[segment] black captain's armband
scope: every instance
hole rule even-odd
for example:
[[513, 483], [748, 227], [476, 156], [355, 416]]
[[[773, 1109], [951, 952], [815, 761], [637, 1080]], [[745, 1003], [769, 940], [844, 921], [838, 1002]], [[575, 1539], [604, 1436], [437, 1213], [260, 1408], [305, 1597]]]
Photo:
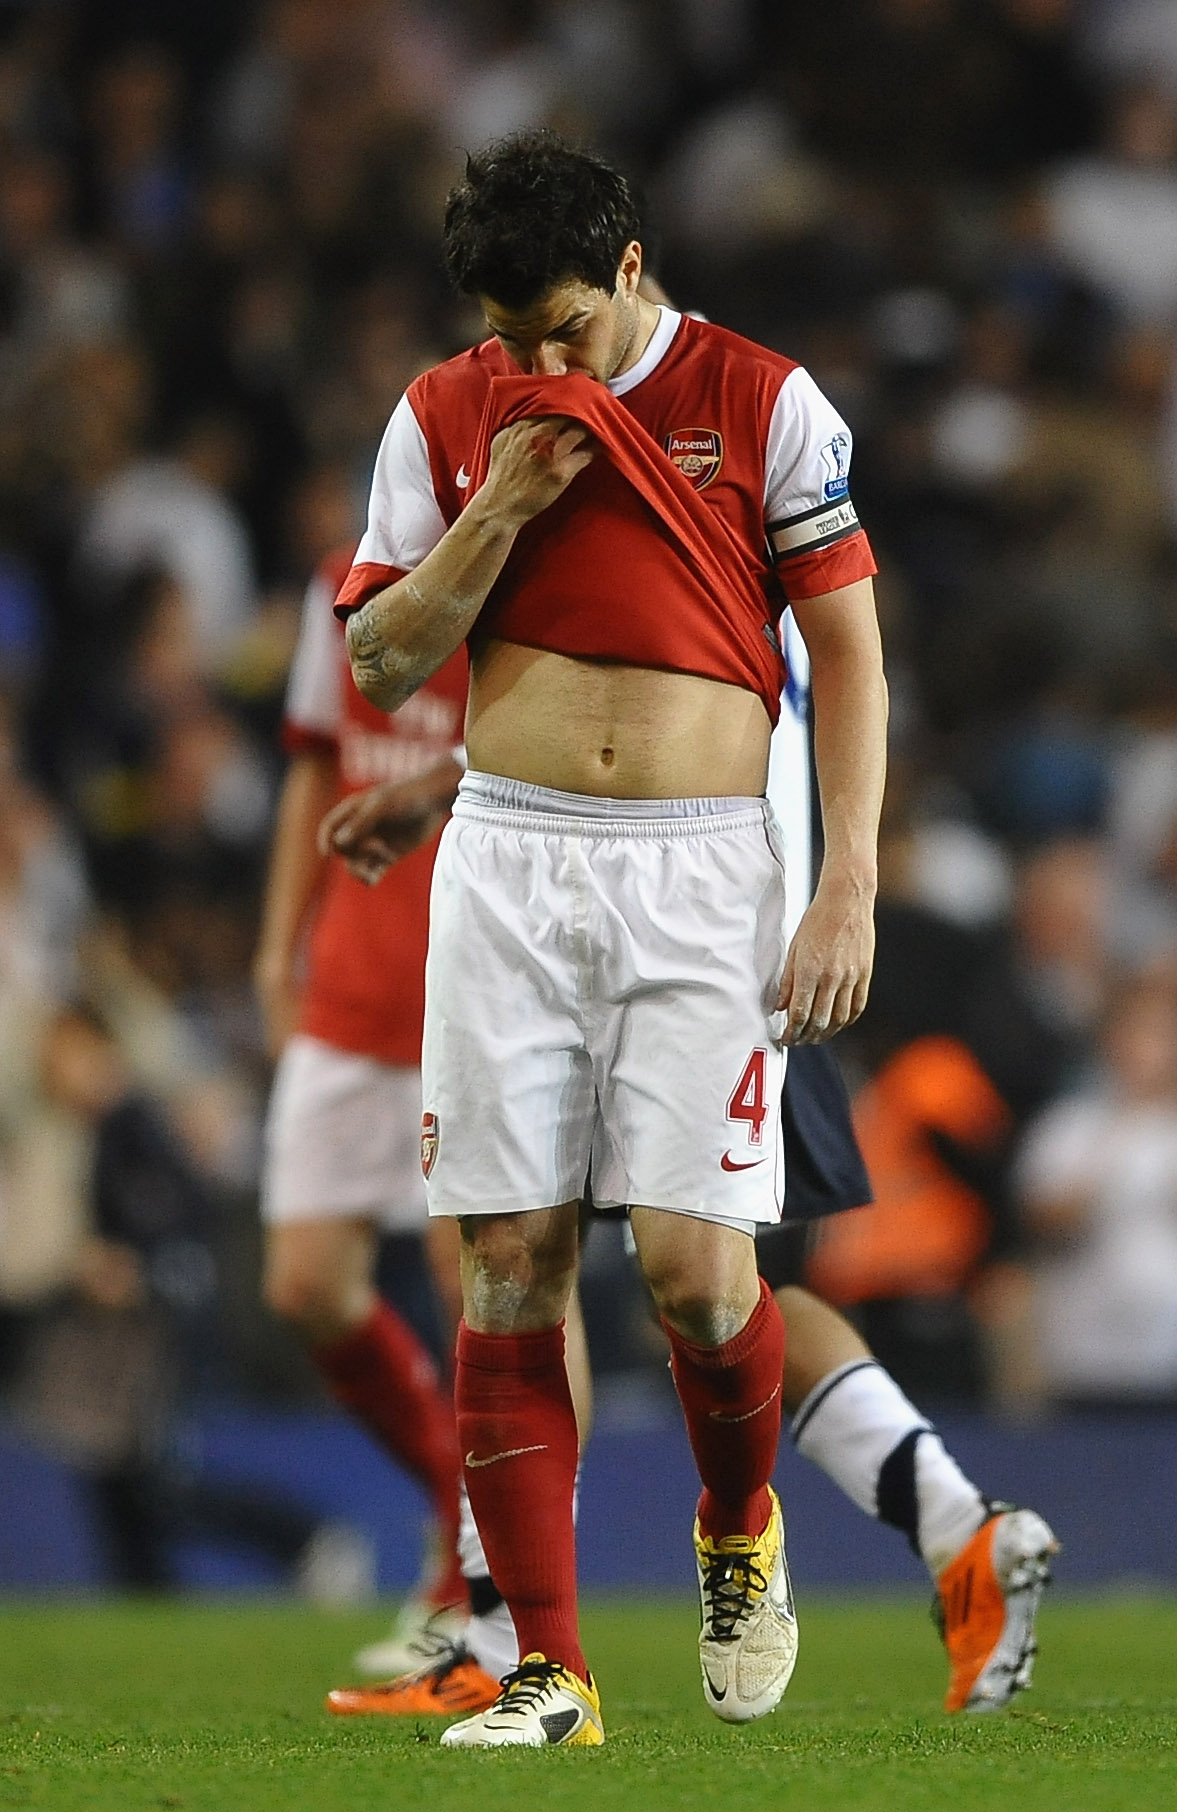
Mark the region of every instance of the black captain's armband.
[[778, 520], [767, 525], [767, 533], [770, 545], [778, 562], [820, 551], [859, 532], [860, 524], [853, 504], [848, 498], [837, 503], [821, 505], [790, 518]]

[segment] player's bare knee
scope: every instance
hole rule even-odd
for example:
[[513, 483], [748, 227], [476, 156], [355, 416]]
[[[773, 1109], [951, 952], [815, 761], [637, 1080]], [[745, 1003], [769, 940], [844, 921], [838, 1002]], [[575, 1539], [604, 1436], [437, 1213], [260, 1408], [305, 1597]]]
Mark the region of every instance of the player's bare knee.
[[755, 1305], [746, 1299], [747, 1293], [737, 1288], [721, 1291], [707, 1285], [705, 1281], [689, 1275], [663, 1275], [647, 1279], [660, 1314], [675, 1331], [694, 1343], [708, 1347], [724, 1345], [743, 1330]]
[[296, 1265], [277, 1263], [267, 1267], [263, 1282], [263, 1292], [268, 1308], [315, 1344], [343, 1337], [358, 1319], [354, 1293], [343, 1281], [332, 1276]]
[[558, 1211], [540, 1211], [533, 1215], [468, 1217], [462, 1221], [463, 1252], [462, 1261], [463, 1312], [469, 1325], [484, 1332], [525, 1332], [555, 1326], [564, 1316], [575, 1273], [577, 1249], [574, 1221], [570, 1233]]

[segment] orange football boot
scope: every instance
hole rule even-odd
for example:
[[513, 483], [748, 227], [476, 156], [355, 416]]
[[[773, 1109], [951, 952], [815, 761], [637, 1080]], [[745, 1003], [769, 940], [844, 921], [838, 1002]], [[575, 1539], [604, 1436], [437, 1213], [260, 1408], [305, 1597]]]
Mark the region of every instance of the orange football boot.
[[985, 1712], [1004, 1708], [1016, 1692], [1029, 1686], [1036, 1652], [1035, 1619], [1042, 1594], [1050, 1579], [1050, 1560], [1060, 1546], [1046, 1522], [1033, 1511], [994, 1505], [993, 1513], [938, 1578], [938, 1601], [933, 1608], [949, 1655], [951, 1674], [944, 1707], [948, 1711]]
[[468, 1654], [460, 1650], [440, 1663], [386, 1682], [334, 1689], [326, 1697], [326, 1709], [337, 1715], [429, 1716], [454, 1717], [478, 1713], [492, 1705], [500, 1695], [500, 1683], [484, 1671]]

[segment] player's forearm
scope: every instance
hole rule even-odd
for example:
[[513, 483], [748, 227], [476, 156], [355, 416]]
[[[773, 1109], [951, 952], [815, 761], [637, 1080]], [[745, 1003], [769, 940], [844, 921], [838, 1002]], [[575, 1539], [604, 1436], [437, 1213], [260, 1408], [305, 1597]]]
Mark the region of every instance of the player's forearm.
[[459, 784], [466, 769], [464, 748], [448, 754], [418, 776], [415, 781], [406, 785], [404, 796], [407, 804], [421, 811], [448, 811], [456, 798]]
[[476, 496], [441, 540], [414, 571], [376, 595], [351, 616], [347, 624], [347, 644], [355, 683], [365, 698], [385, 711], [394, 712], [437, 671], [467, 636], [507, 558], [521, 521], [485, 505]]
[[815, 752], [825, 848], [819, 885], [838, 885], [858, 897], [873, 900], [877, 884], [877, 841], [885, 778], [888, 698], [870, 580], [837, 593], [804, 602], [794, 609], [810, 653]]
[[309, 911], [321, 884], [325, 863], [316, 843], [317, 826], [334, 799], [338, 782], [337, 762], [333, 751], [309, 751], [293, 758], [282, 789], [271, 850], [254, 971], [260, 986], [286, 978], [292, 968]]

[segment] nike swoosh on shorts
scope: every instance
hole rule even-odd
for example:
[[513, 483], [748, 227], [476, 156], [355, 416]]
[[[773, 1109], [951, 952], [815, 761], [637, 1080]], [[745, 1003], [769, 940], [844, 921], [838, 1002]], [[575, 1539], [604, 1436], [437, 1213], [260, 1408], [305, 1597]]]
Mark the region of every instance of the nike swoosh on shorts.
[[765, 1158], [747, 1162], [740, 1162], [733, 1159], [730, 1153], [725, 1152], [720, 1161], [721, 1168], [727, 1172], [736, 1172], [756, 1167], [765, 1162]]

